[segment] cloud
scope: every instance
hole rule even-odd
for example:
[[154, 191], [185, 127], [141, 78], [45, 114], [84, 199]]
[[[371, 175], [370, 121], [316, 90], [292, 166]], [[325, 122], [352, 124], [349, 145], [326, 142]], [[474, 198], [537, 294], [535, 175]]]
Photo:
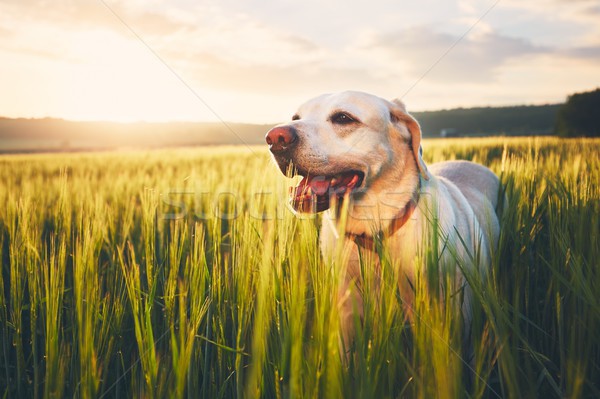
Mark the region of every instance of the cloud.
[[[113, 92], [126, 99], [121, 108], [137, 103], [140, 116], [146, 107], [159, 115], [166, 104], [149, 104], [149, 95], [135, 94], [147, 90], [171, 104], [175, 116], [190, 101], [188, 89], [172, 75], [173, 71], [200, 94], [207, 96], [223, 114], [230, 112], [235, 120], [248, 117], [271, 120], [271, 111], [286, 104], [285, 113], [290, 98], [301, 100], [320, 93], [348, 89], [366, 90], [390, 98], [401, 95], [417, 81], [418, 85], [408, 98], [411, 109], [429, 109], [470, 104], [529, 101], [538, 102], [584, 88], [588, 81], [597, 85], [593, 72], [600, 60], [600, 25], [589, 23], [600, 11], [597, 0], [579, 0], [573, 3], [562, 0], [503, 0], [482, 20], [478, 20], [488, 6], [476, 0], [457, 0], [441, 3], [437, 0], [425, 0], [417, 5], [388, 0], [357, 4], [333, 0], [326, 2], [316, 0], [300, 3], [224, 0], [220, 3], [153, 0], [105, 0], [115, 14], [99, 1], [59, 0], [1, 0], [0, 5], [0, 56], [4, 61], [2, 78], [7, 92], [31, 93], [30, 98], [40, 98], [40, 85], [50, 82], [48, 98], [34, 104], [44, 112], [58, 116], [86, 106], [84, 102], [75, 100], [47, 111], [47, 104], [61, 104], [55, 99], [75, 87], [80, 88], [82, 97], [107, 99], [102, 106], [88, 105], [90, 109], [109, 108]], [[23, 100], [22, 110], [13, 114], [25, 114], [34, 103]], [[15, 103], [0, 97], [0, 108]], [[197, 102], [192, 97], [189, 114], [193, 115]], [[460, 40], [460, 36], [477, 22], [476, 27]], [[167, 70], [155, 54], [167, 63], [172, 71]], [[124, 109], [117, 117], [127, 117]]]
[[525, 39], [508, 37], [493, 33], [485, 33], [473, 38], [467, 36], [462, 39], [458, 36], [436, 32], [425, 27], [418, 27], [372, 37], [366, 47], [382, 51], [388, 55], [392, 61], [404, 63], [408, 67], [408, 71], [415, 77], [421, 76], [431, 68], [431, 72], [426, 75], [428, 79], [459, 82], [493, 81], [497, 72], [507, 61], [517, 58], [538, 54], [547, 50], [532, 44]]
[[600, 46], [587, 46], [585, 47], [575, 47], [566, 49], [561, 51], [562, 54], [568, 57], [597, 62], [600, 62]]
[[[16, 38], [9, 44], [0, 37], [0, 47], [32, 53], [33, 48], [45, 53], [63, 53], [68, 59], [69, 45], [77, 36], [90, 31], [103, 31], [117, 34], [125, 40], [136, 42], [142, 47], [146, 45], [159, 54], [176, 55], [184, 61], [188, 54], [212, 53], [224, 59], [244, 64], [293, 64], [315, 59], [323, 56], [322, 48], [310, 39], [286, 30], [278, 29], [263, 21], [242, 13], [235, 13], [217, 6], [196, 5], [192, 8], [183, 9], [171, 8], [162, 2], [145, 3], [118, 1], [107, 1], [108, 8], [101, 2], [87, 2], [60, 0], [52, 3], [41, 0], [5, 0], [0, 6], [0, 27], [6, 22]], [[20, 42], [26, 42], [27, 46], [16, 45]], [[88, 43], [92, 47], [100, 43]]]
[[[583, 32], [590, 33], [599, 33], [599, 25], [597, 22], [598, 13], [600, 13], [600, 7], [597, 0], [532, 0], [528, 1], [516, 0], [504, 0], [498, 5], [502, 8], [513, 11], [512, 14], [523, 18], [523, 12], [535, 23], [539, 24], [543, 22], [546, 25], [552, 26], [553, 23], [560, 22], [567, 22], [578, 26]], [[519, 14], [514, 14], [514, 10], [518, 10]], [[595, 39], [598, 40], [597, 34]]]
[[58, 0], [51, 2], [40, 0], [3, 0], [0, 8], [5, 16], [19, 17], [20, 22], [33, 23], [59, 23], [65, 26], [77, 27], [83, 24], [87, 24], [91, 22], [98, 22], [102, 20], [100, 11], [103, 7], [101, 2], [86, 2]]
[[597, 16], [600, 15], [600, 5], [596, 4], [591, 4], [587, 7], [586, 11], [589, 15], [593, 15]]
[[125, 29], [119, 18], [135, 31], [148, 36], [161, 36], [173, 34], [186, 26], [166, 10], [154, 10], [148, 7], [132, 6], [131, 2], [119, 1], [93, 2], [81, 1], [59, 0], [51, 2], [43, 0], [4, 0], [0, 5], [0, 10], [7, 20], [20, 20], [22, 25], [52, 25], [70, 31], [99, 28], [119, 32], [126, 36], [132, 34]]
[[261, 22], [245, 16], [231, 16], [223, 18], [215, 18], [211, 22], [189, 29], [186, 34], [178, 38], [178, 48], [194, 53], [211, 53], [221, 58], [242, 64], [261, 65], [267, 64], [285, 66], [321, 59], [325, 56], [325, 48], [303, 37], [272, 28]]
[[328, 65], [322, 62], [310, 62], [294, 64], [246, 64], [224, 59], [214, 54], [207, 53], [194, 56], [189, 77], [201, 87], [218, 88], [234, 91], [265, 93], [280, 95], [289, 94], [293, 92], [318, 93], [325, 91], [335, 91], [347, 88], [361, 86], [363, 90], [375, 89], [385, 83], [385, 81], [373, 75], [371, 70], [360, 67]]

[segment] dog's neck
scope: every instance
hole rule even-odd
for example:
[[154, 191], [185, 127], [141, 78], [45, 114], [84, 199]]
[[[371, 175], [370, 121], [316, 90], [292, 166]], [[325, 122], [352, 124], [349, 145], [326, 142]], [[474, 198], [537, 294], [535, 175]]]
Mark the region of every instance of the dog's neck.
[[359, 234], [347, 231], [346, 233], [346, 237], [352, 240], [361, 248], [375, 251], [377, 242], [381, 242], [383, 239], [391, 236], [403, 227], [408, 221], [417, 207], [420, 195], [419, 194], [421, 187], [421, 178], [419, 175], [417, 185], [410, 198], [405, 205], [391, 220], [387, 227], [376, 230], [370, 234], [363, 232]]

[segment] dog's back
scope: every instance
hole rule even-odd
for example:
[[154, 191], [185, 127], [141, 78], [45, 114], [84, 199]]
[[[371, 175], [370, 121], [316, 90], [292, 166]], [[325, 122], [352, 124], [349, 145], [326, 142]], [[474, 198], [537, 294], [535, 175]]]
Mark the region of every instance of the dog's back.
[[462, 160], [456, 161], [447, 161], [435, 163], [428, 166], [429, 171], [434, 175], [444, 177], [454, 183], [468, 199], [473, 192], [478, 192], [484, 195], [495, 209], [498, 199], [499, 179], [491, 170], [484, 166], [476, 163]]
[[495, 248], [498, 241], [500, 228], [496, 210], [500, 185], [499, 179], [491, 170], [484, 166], [472, 162], [459, 160], [460, 161], [446, 161], [433, 164], [428, 166], [429, 171], [434, 175], [446, 179], [457, 187], [465, 197], [471, 206], [481, 227], [488, 237], [491, 245]]

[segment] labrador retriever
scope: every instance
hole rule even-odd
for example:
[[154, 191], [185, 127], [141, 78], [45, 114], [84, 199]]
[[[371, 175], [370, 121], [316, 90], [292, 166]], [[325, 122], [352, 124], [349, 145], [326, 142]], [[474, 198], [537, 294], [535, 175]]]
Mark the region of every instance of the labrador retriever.
[[[444, 268], [450, 268], [457, 275], [456, 284], [464, 289], [462, 313], [466, 321], [470, 321], [470, 293], [463, 271], [476, 269], [484, 272], [490, 266], [491, 256], [498, 243], [500, 228], [496, 210], [500, 179], [486, 167], [468, 161], [449, 161], [426, 165], [422, 157], [420, 126], [399, 100], [388, 101], [366, 93], [349, 91], [340, 93], [322, 95], [307, 102], [298, 109], [290, 122], [274, 127], [265, 136], [272, 156], [282, 173], [302, 175], [299, 185], [291, 190], [291, 204], [297, 212], [326, 212], [320, 235], [321, 251], [325, 259], [331, 259], [337, 245], [343, 245], [347, 255], [347, 264], [340, 291], [342, 333], [346, 349], [352, 344], [355, 313], [362, 318], [361, 277], [361, 254], [370, 253], [377, 257], [376, 244], [382, 241], [400, 269], [399, 288], [407, 316], [411, 318], [414, 296], [414, 281], [419, 269], [417, 260], [428, 243], [426, 237], [431, 237], [432, 226], [436, 227], [440, 261]], [[339, 220], [339, 205], [346, 197], [350, 208], [341, 234], [335, 221]]]

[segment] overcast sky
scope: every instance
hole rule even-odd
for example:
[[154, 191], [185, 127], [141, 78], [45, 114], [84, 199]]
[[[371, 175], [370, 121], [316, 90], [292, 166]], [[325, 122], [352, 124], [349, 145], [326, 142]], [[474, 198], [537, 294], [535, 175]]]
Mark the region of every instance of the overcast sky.
[[77, 120], [158, 121], [180, 120], [197, 121], [223, 120], [245, 122], [273, 123], [289, 119], [299, 104], [318, 94], [349, 89], [368, 91], [386, 98], [402, 97], [412, 111], [468, 106], [553, 103], [563, 101], [568, 94], [600, 87], [600, 2], [596, 0], [372, 0], [359, 3], [346, 0], [236, 0], [204, 1], [192, 0], [0, 0], [0, 115], [11, 117], [58, 117]]

